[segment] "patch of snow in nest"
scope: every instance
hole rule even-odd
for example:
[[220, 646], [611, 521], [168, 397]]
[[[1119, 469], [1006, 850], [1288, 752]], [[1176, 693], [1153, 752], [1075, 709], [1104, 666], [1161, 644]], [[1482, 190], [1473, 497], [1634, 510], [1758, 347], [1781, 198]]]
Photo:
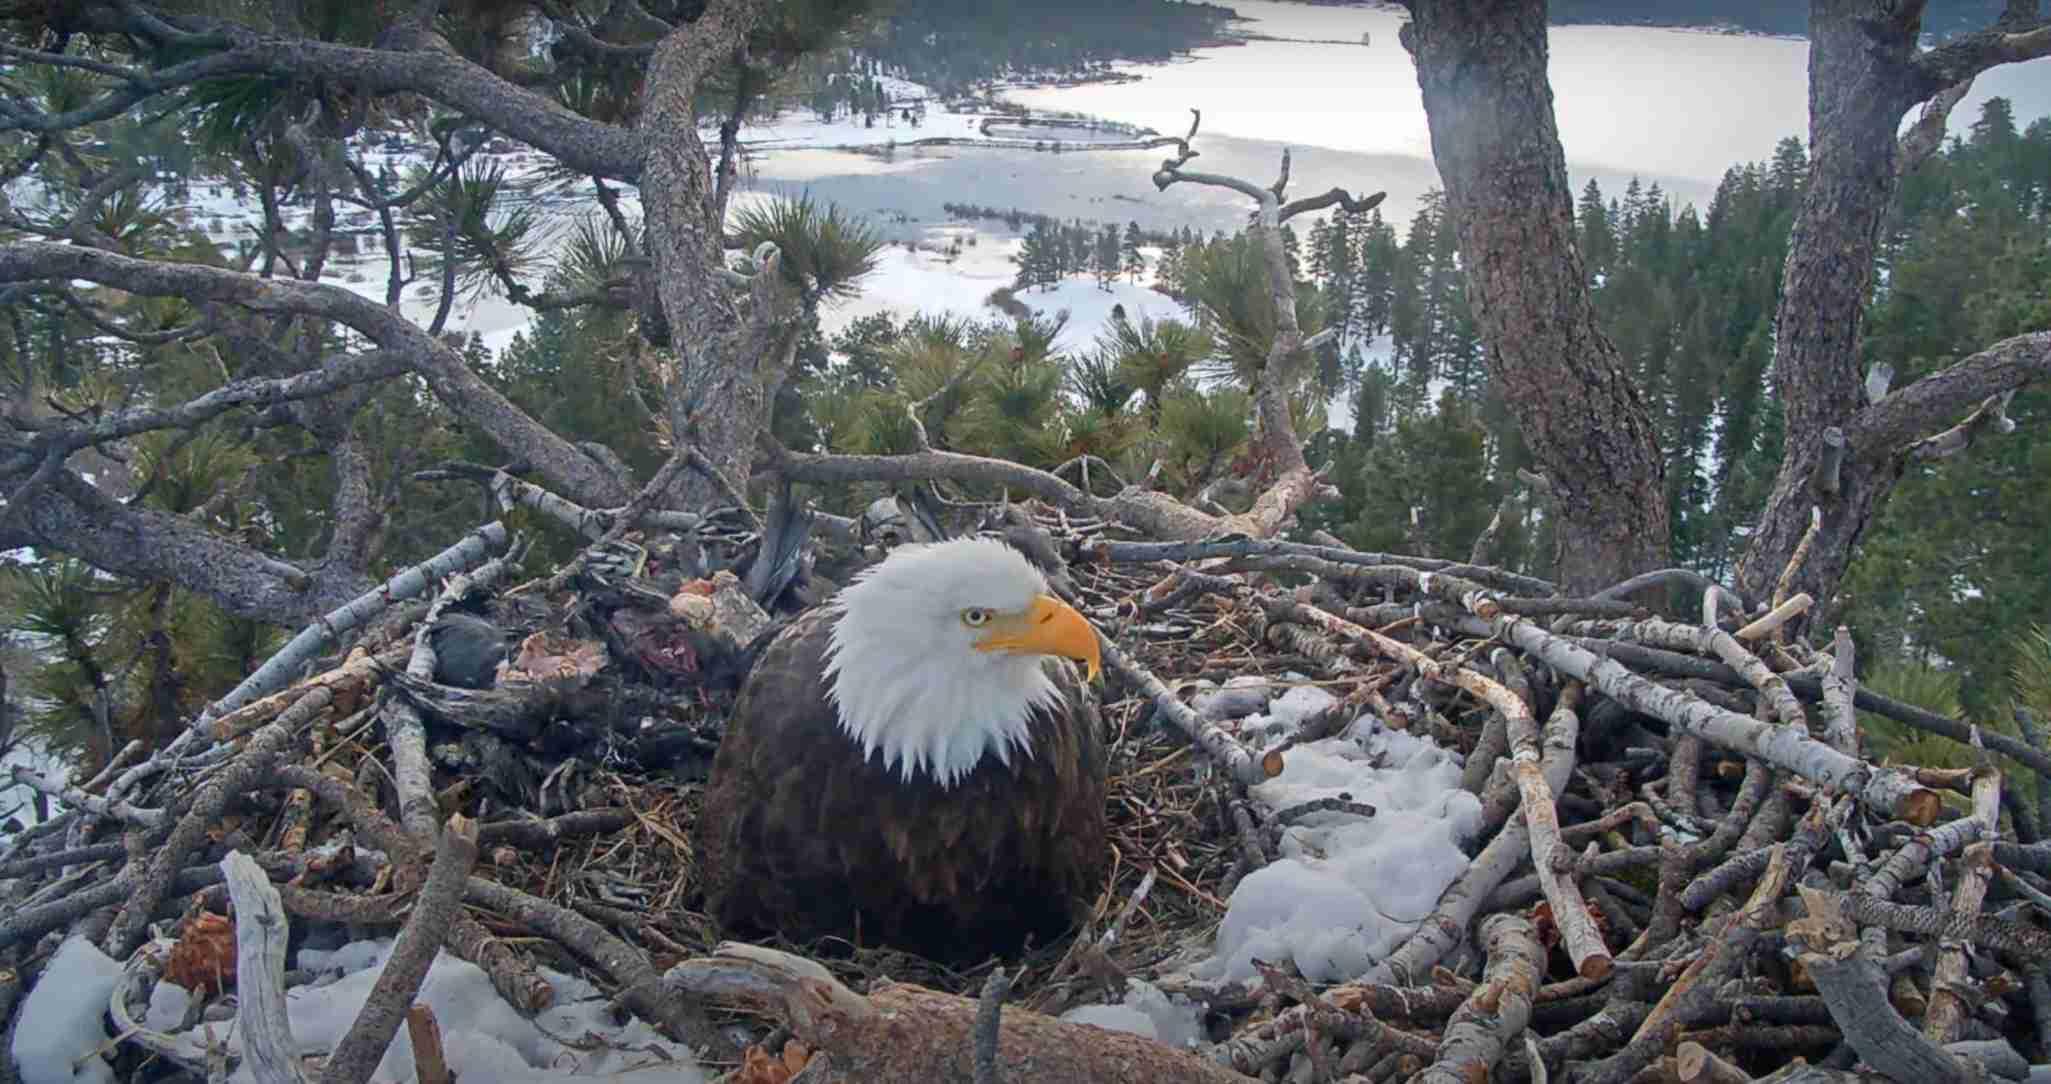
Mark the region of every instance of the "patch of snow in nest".
[[1203, 1040], [1199, 1008], [1185, 998], [1168, 995], [1149, 983], [1139, 980], [1128, 982], [1127, 992], [1122, 1001], [1114, 1004], [1081, 1006], [1062, 1014], [1061, 1020], [1090, 1025], [1105, 1029], [1130, 1032], [1181, 1049], [1191, 1049]]
[[60, 945], [21, 1007], [10, 1052], [23, 1084], [112, 1084], [115, 1077], [109, 1064], [96, 1052], [108, 1039], [102, 1023], [114, 988], [121, 975], [122, 967], [86, 940], [73, 935]]
[[[606, 997], [585, 981], [544, 968], [540, 972], [556, 989], [556, 1002], [529, 1021], [499, 996], [480, 967], [442, 952], [432, 965], [414, 1003], [430, 1006], [441, 1029], [447, 1063], [458, 1079], [514, 1084], [547, 1084], [565, 1079], [633, 1081], [637, 1084], [702, 1084], [708, 1079], [687, 1048], [662, 1037], [651, 1025], [634, 1018], [618, 1024]], [[287, 996], [293, 1039], [306, 1052], [325, 1052], [337, 1045], [359, 1014], [391, 951], [391, 940], [353, 942], [331, 952], [303, 948], [298, 954], [299, 966], [328, 974], [314, 984], [292, 989]], [[372, 1080], [376, 1084], [411, 1084], [417, 1079], [408, 1031], [401, 1026]], [[208, 1032], [226, 1037], [231, 1049], [239, 1053], [242, 1037], [230, 1024], [205, 1025], [182, 1036], [202, 1051]], [[239, 1082], [252, 1081], [246, 1062], [230, 1079]]]
[[[1282, 774], [1249, 788], [1252, 798], [1272, 813], [1317, 800], [1343, 797], [1375, 808], [1372, 818], [1339, 811], [1309, 813], [1284, 830], [1279, 857], [1235, 886], [1212, 956], [1192, 969], [1193, 978], [1232, 982], [1255, 976], [1252, 959], [1292, 964], [1313, 983], [1356, 979], [1406, 939], [1470, 863], [1462, 845], [1475, 839], [1480, 826], [1480, 801], [1460, 787], [1460, 758], [1428, 738], [1389, 729], [1372, 714], [1359, 717], [1339, 736], [1290, 747]], [[1298, 685], [1239, 723], [1241, 733], [1293, 734], [1304, 719], [1335, 702], [1331, 694], [1314, 685]]]

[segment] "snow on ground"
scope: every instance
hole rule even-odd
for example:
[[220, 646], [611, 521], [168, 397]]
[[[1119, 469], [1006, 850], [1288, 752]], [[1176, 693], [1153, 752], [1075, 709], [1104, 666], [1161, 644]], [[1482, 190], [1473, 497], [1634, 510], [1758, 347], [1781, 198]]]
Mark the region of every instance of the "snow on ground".
[[[978, 320], [1003, 319], [1002, 312], [986, 303], [992, 291], [1013, 285], [1017, 270], [1010, 257], [1023, 245], [1019, 239], [1002, 240], [977, 233], [972, 227], [957, 224], [929, 230], [929, 240], [913, 251], [894, 244], [879, 255], [876, 271], [863, 280], [861, 296], [829, 307], [821, 314], [822, 327], [829, 336], [865, 316], [885, 311], [903, 318], [917, 313], [948, 314]], [[1106, 290], [1088, 276], [1068, 278], [1048, 291], [1037, 287], [1014, 293], [1016, 299], [1036, 311], [1050, 315], [1066, 308], [1071, 316], [1055, 348], [1069, 351], [1087, 348], [1109, 322], [1113, 307], [1122, 304], [1129, 319], [1137, 321], [1144, 315], [1164, 317], [1181, 315], [1176, 301], [1143, 285], [1119, 279]], [[960, 255], [950, 260], [943, 251], [955, 236], [965, 240]], [[977, 235], [978, 245], [966, 247], [966, 238]]]
[[[440, 1027], [449, 1066], [460, 1079], [512, 1084], [549, 1084], [567, 1079], [629, 1081], [635, 1084], [701, 1084], [708, 1079], [686, 1047], [666, 1039], [638, 1018], [616, 1024], [608, 999], [587, 982], [542, 967], [541, 972], [557, 991], [557, 1002], [528, 1021], [498, 995], [483, 971], [475, 965], [441, 952], [432, 965], [415, 1002], [430, 1006]], [[303, 1051], [326, 1051], [338, 1044], [359, 1013], [392, 948], [391, 940], [353, 942], [334, 951], [300, 949], [296, 966], [325, 973], [316, 985], [296, 988], [287, 995], [293, 1037]], [[400, 1028], [373, 1079], [374, 1084], [411, 1084], [415, 1080], [413, 1056], [407, 1031]], [[231, 1023], [205, 1025], [179, 1036], [201, 1054], [210, 1032], [239, 1054], [243, 1037]], [[152, 1026], [173, 1026], [185, 1009], [177, 992], [164, 993], [165, 982], [151, 1005]], [[246, 1062], [230, 1080], [251, 1081]]]
[[[1460, 787], [1460, 758], [1427, 738], [1389, 729], [1372, 714], [1360, 716], [1339, 736], [1294, 746], [1286, 753], [1283, 773], [1250, 788], [1251, 797], [1274, 813], [1320, 799], [1343, 797], [1375, 808], [1371, 817], [1336, 811], [1308, 814], [1284, 830], [1279, 859], [1241, 881], [1232, 895], [1211, 956], [1191, 969], [1193, 978], [1231, 982], [1255, 976], [1251, 960], [1291, 961], [1307, 979], [1322, 983], [1355, 979], [1396, 948], [1434, 908], [1440, 896], [1470, 863], [1462, 847], [1479, 831], [1480, 801]], [[1333, 695], [1312, 684], [1297, 684], [1272, 699], [1263, 710], [1228, 724], [1263, 748], [1294, 734], [1302, 721], [1335, 702]]]
[[1191, 1049], [1202, 1042], [1201, 1009], [1184, 998], [1166, 994], [1144, 980], [1129, 981], [1126, 996], [1117, 1004], [1079, 1006], [1062, 1014], [1061, 1019], [1068, 1022], [1092, 1025], [1105, 1029], [1131, 1032], [1179, 1049]]
[[10, 1052], [23, 1084], [114, 1084], [113, 1070], [97, 1052], [108, 1038], [102, 1022], [112, 992], [121, 974], [121, 966], [84, 939], [73, 935], [60, 945], [21, 1007]]

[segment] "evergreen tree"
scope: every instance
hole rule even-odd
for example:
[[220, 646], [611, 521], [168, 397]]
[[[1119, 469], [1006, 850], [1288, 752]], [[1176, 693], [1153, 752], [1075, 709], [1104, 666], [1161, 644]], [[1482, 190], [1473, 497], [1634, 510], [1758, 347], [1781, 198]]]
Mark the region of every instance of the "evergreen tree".
[[1386, 223], [1378, 207], [1370, 210], [1364, 228], [1356, 232], [1358, 247], [1354, 260], [1354, 297], [1358, 332], [1371, 341], [1389, 332], [1395, 267], [1399, 256], [1399, 247], [1393, 227]]
[[1111, 284], [1118, 277], [1122, 266], [1121, 237], [1119, 229], [1113, 224], [1105, 224], [1096, 236], [1094, 250], [1093, 269], [1100, 287], [1108, 292]]
[[1146, 270], [1146, 260], [1141, 250], [1142, 234], [1137, 221], [1129, 221], [1123, 234], [1121, 252], [1122, 269], [1130, 281], [1136, 283], [1138, 279]]
[[1577, 207], [1576, 216], [1581, 254], [1592, 283], [1601, 281], [1608, 272], [1615, 257], [1616, 240], [1598, 183], [1592, 176], [1584, 188]]

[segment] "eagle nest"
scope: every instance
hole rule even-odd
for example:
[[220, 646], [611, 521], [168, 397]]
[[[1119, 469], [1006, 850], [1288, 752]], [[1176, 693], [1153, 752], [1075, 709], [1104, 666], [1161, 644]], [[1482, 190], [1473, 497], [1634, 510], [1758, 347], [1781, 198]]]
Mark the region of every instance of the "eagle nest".
[[[314, 627], [164, 750], [131, 747], [80, 786], [12, 772], [68, 811], [8, 838], [1, 858], [0, 1003], [37, 1010], [40, 977], [79, 974], [74, 944], [106, 952], [116, 1041], [91, 1043], [130, 1079], [204, 1079], [216, 1054], [144, 1014], [160, 983], [194, 990], [185, 1029], [231, 993], [242, 1008], [235, 1056], [256, 1067], [328, 1054], [328, 1079], [366, 1079], [404, 1018], [420, 1080], [440, 1058], [431, 1020], [405, 1010], [437, 949], [477, 965], [513, 1010], [533, 1018], [568, 976], [744, 1084], [778, 1084], [817, 1049], [839, 1067], [820, 1079], [1048, 1079], [1044, 1066], [1139, 1065], [1159, 1079], [1539, 1079], [1575, 1060], [1588, 1080], [1738, 1078], [1815, 1062], [1948, 1077], [1967, 1058], [2002, 1076], [2051, 1041], [2047, 756], [2038, 731], [1972, 728], [1857, 689], [1848, 635], [1813, 647], [1789, 631], [1808, 599], [1742, 600], [1686, 572], [1641, 579], [1588, 599], [1488, 566], [1235, 537], [1184, 543], [1137, 542], [1116, 526], [1012, 507], [977, 526], [1015, 542], [1105, 638], [1101, 715], [1107, 763], [1107, 876], [1073, 933], [962, 969], [859, 942], [725, 946], [706, 903], [698, 830], [705, 783], [738, 687], [768, 636], [848, 572], [822, 556], [800, 576], [685, 575], [716, 561], [704, 536], [606, 540], [550, 579], [509, 586], [496, 525]], [[1291, 764], [1336, 763], [1370, 731], [1446, 752], [1462, 821], [1459, 861], [1388, 941], [1344, 968], [1288, 938], [1262, 943], [1201, 982], [1190, 977], [1251, 885], [1284, 863], [1340, 865], [1344, 825], [1378, 816], [1362, 793], [1276, 789]], [[390, 960], [347, 1035], [283, 1044], [287, 949], [401, 930]], [[1153, 1053], [1047, 1017], [1117, 999], [1141, 980], [1195, 1008], [1198, 1051]], [[1961, 767], [1875, 765], [1853, 706], [1962, 743]], [[1273, 730], [1272, 692], [1321, 688], [1318, 708]], [[1700, 597], [1701, 623], [1661, 619], [1640, 606]], [[1923, 871], [1960, 852], [1943, 892]]]

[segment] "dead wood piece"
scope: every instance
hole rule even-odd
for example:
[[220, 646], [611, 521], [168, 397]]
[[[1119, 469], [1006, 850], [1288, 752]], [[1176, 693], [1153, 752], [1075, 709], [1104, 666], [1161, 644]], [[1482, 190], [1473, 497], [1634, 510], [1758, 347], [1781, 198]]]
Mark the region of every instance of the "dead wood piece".
[[[780, 951], [726, 942], [711, 956], [681, 962], [663, 980], [671, 992], [757, 1004], [776, 1014], [800, 1040], [830, 1057], [819, 1084], [906, 1080], [970, 1082], [975, 1079], [972, 1037], [979, 1009], [977, 1001], [908, 984], [882, 983], [865, 996], [853, 991], [811, 960]], [[1007, 1084], [1051, 1084], [1084, 1081], [1125, 1084], [1171, 1080], [1202, 1084], [1244, 1084], [1245, 1078], [1213, 1062], [1133, 1034], [1071, 1023], [1015, 1007], [1002, 1015], [996, 1065]]]
[[415, 1076], [418, 1084], [453, 1084], [454, 1078], [449, 1068], [442, 1041], [439, 1026], [430, 1007], [423, 1004], [416, 1004], [408, 1009], [406, 1019], [410, 1044], [414, 1053]]
[[277, 894], [266, 875], [254, 860], [238, 851], [231, 853], [219, 864], [227, 879], [236, 912], [238, 1019], [244, 1057], [255, 1079], [267, 1082], [307, 1080], [293, 1040], [285, 998], [284, 979], [289, 924]]
[[1587, 683], [1634, 710], [1660, 718], [1679, 729], [1801, 775], [1820, 784], [1857, 795], [1866, 805], [1919, 825], [1933, 822], [1942, 803], [1936, 794], [1897, 773], [1881, 771], [1807, 736], [1795, 727], [1772, 725], [1731, 713], [1636, 675], [1614, 660], [1602, 658], [1521, 618], [1498, 617], [1494, 624], [1499, 635], [1561, 671]]
[[637, 1015], [692, 1047], [725, 1055], [737, 1054], [731, 1043], [695, 1003], [665, 996], [662, 980], [644, 954], [625, 941], [582, 916], [514, 888], [472, 876], [465, 882], [464, 899], [470, 904], [489, 909], [551, 937], [572, 952], [596, 965], [620, 988], [617, 997]]
[[1529, 1021], [1533, 997], [1542, 974], [1543, 957], [1530, 921], [1521, 916], [1496, 914], [1484, 922], [1481, 933], [1489, 955], [1482, 982], [1449, 1021], [1435, 1062], [1416, 1078], [1418, 1084], [1464, 1084], [1485, 1078]]
[[470, 532], [463, 539], [418, 565], [399, 572], [374, 589], [315, 620], [234, 689], [209, 706], [196, 722], [195, 729], [210, 731], [222, 717], [256, 698], [276, 691], [291, 681], [294, 671], [340, 633], [359, 627], [390, 604], [424, 592], [438, 577], [455, 573], [483, 560], [488, 553], [507, 545], [506, 527], [495, 520]]
[[1101, 650], [1106, 667], [1117, 672], [1138, 687], [1170, 721], [1224, 769], [1234, 779], [1244, 784], [1259, 782], [1268, 776], [1260, 761], [1233, 736], [1201, 718], [1156, 676], [1118, 649], [1110, 639], [1100, 634]]
[[1759, 639], [1773, 634], [1794, 618], [1808, 611], [1813, 605], [1814, 599], [1806, 593], [1797, 593], [1779, 604], [1766, 614], [1741, 628], [1734, 635], [1741, 641]]
[[2017, 954], [2026, 959], [2051, 959], [2051, 933], [2012, 921], [1986, 916], [1968, 917], [1932, 908], [1882, 901], [1865, 895], [1852, 894], [1841, 896], [1845, 913], [1861, 923], [1901, 932], [1911, 932], [1946, 939], [1966, 941], [1989, 948]]
[[1837, 903], [1852, 897], [1837, 897], [1804, 889], [1802, 894], [1810, 909], [1807, 916], [1789, 924], [1790, 940], [1804, 949], [1801, 962], [1823, 996], [1845, 1039], [1871, 1067], [1892, 1079], [1931, 1084], [1964, 1084], [1969, 1079], [1962, 1065], [1902, 1018], [1889, 1001], [1885, 975], [1858, 939], [1851, 919]]
[[[1925, 1036], [1941, 1046], [1960, 1037], [1958, 1031], [1969, 1010], [1958, 991], [1968, 980], [1965, 946], [1956, 942], [1944, 945], [1934, 969], [1929, 1010], [1924, 1019]], [[1977, 918], [1989, 887], [1992, 871], [1991, 845], [1983, 841], [1967, 848], [1965, 867], [1952, 894], [1952, 913], [1967, 922]], [[1981, 826], [1981, 838], [1986, 841], [1999, 835], [2001, 776], [1991, 769], [1980, 772], [1973, 785], [1974, 818]]]
[[[1676, 978], [1624, 1048], [1595, 1065], [1586, 1076], [1587, 1084], [1622, 1084], [1661, 1056], [1682, 1028], [1707, 1016], [1715, 1005], [1717, 989], [1745, 963], [1762, 933], [1778, 920], [1778, 902], [1790, 883], [1804, 872], [1814, 853], [1799, 834], [1794, 842], [1776, 846], [1766, 870], [1744, 908], [1721, 921], [1693, 962]], [[1810, 822], [1820, 821], [1825, 809], [1819, 803], [1808, 816]]]
[[400, 931], [389, 956], [355, 1021], [329, 1058], [321, 1077], [322, 1084], [361, 1084], [370, 1078], [385, 1054], [440, 947], [454, 914], [460, 909], [463, 884], [477, 857], [476, 825], [459, 814], [451, 818], [437, 842], [435, 858], [412, 914]]
[[1858, 756], [1858, 730], [1855, 707], [1857, 681], [1854, 670], [1854, 648], [1848, 628], [1840, 624], [1836, 629], [1832, 647], [1834, 664], [1822, 678], [1824, 737], [1832, 746], [1851, 756]]
[[573, 811], [551, 818], [531, 818], [490, 822], [479, 827], [479, 849], [500, 845], [509, 845], [527, 849], [547, 849], [571, 837], [607, 834], [623, 830], [635, 822], [631, 810], [615, 808]]
[[1707, 1048], [1696, 1042], [1684, 1042], [1678, 1045], [1676, 1056], [1676, 1071], [1683, 1084], [1750, 1084], [1752, 1078], [1746, 1073], [1716, 1055]]
[[212, 735], [216, 741], [227, 741], [273, 720], [277, 715], [317, 689], [328, 689], [335, 703], [346, 703], [361, 698], [379, 678], [381, 670], [401, 666], [410, 654], [410, 646], [401, 645], [376, 654], [353, 653], [339, 666], [299, 682], [289, 688], [252, 702], [215, 720]]
[[992, 971], [983, 988], [979, 1002], [974, 1031], [974, 1084], [1001, 1084], [1002, 1076], [998, 1066], [998, 1053], [1003, 1005], [1012, 981], [1004, 969], [1000, 967]]
[[124, 959], [140, 944], [146, 923], [169, 889], [172, 878], [216, 823], [229, 801], [250, 789], [288, 744], [298, 721], [290, 710], [253, 737], [234, 762], [217, 772], [194, 796], [189, 811], [182, 817], [164, 844], [157, 848], [132, 887], [132, 894], [115, 915], [102, 947], [113, 959]]

